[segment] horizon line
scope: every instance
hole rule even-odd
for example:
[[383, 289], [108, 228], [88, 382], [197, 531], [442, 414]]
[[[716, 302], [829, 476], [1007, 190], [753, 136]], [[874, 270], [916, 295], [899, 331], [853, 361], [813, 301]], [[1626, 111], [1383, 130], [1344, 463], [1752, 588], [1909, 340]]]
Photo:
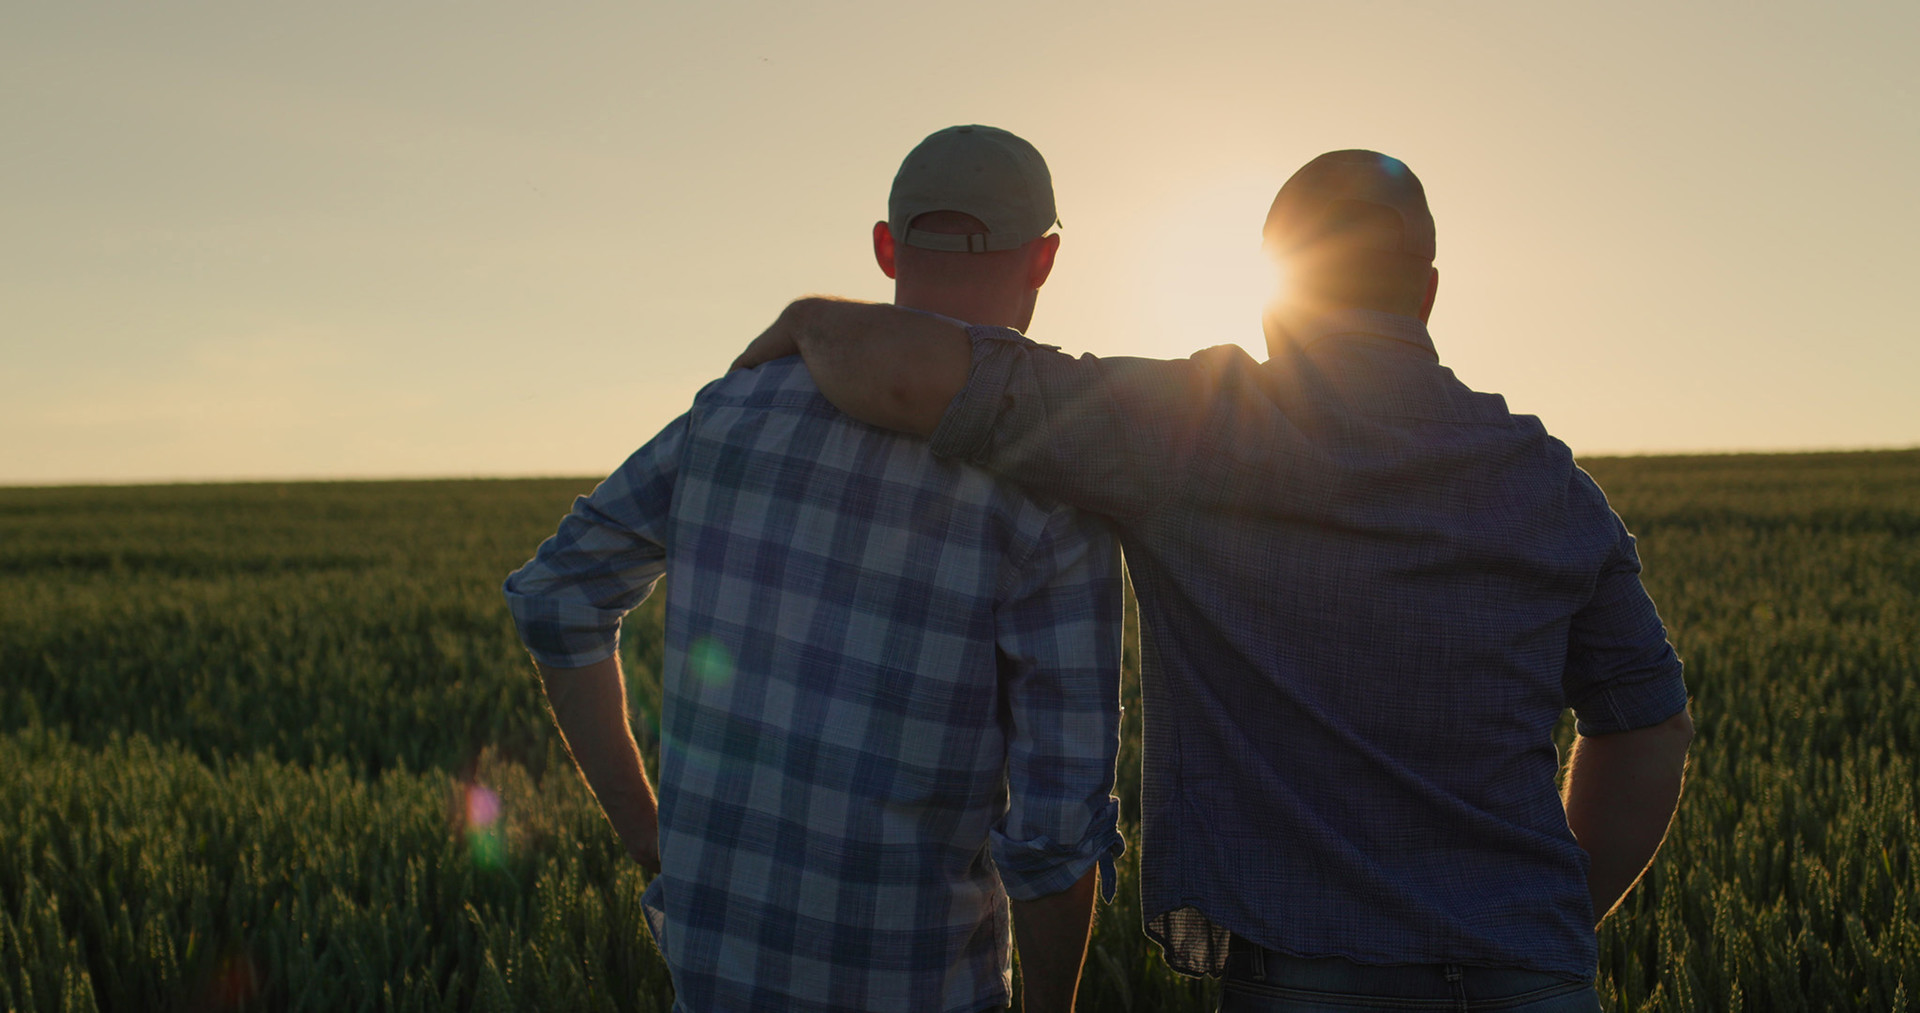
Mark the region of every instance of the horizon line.
[[[605, 478], [605, 474], [553, 472], [518, 472], [484, 473], [451, 471], [442, 473], [397, 472], [391, 473], [256, 475], [214, 475], [165, 478], [66, 478], [47, 480], [24, 480], [0, 479], [0, 490], [99, 488], [131, 488], [176, 486], [389, 483], [417, 482], [550, 481]], [[1801, 448], [1575, 452], [1574, 460], [1727, 457], [1749, 456], [1766, 457], [1920, 452], [1920, 443], [1895, 446], [1851, 446]]]

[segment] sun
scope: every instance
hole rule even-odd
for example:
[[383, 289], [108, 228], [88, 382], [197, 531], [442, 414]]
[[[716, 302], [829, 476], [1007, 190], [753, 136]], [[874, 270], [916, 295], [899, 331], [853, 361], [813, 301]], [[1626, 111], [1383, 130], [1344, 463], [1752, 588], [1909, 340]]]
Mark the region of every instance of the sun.
[[1215, 182], [1183, 190], [1152, 223], [1141, 256], [1154, 334], [1165, 335], [1160, 353], [1177, 357], [1214, 344], [1239, 343], [1256, 358], [1265, 359], [1265, 344], [1260, 322], [1263, 309], [1280, 291], [1281, 279], [1277, 265], [1260, 251], [1260, 227], [1272, 195], [1270, 182], [1249, 179]]

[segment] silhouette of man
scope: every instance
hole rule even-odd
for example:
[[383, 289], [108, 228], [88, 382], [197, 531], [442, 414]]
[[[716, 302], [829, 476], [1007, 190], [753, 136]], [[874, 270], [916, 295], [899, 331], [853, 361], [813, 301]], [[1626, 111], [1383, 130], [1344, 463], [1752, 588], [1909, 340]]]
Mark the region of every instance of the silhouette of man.
[[[940, 1010], [970, 1013], [1010, 1002], [1009, 895], [1029, 1010], [1070, 1010], [1085, 950], [1098, 869], [1112, 894], [1112, 859], [1122, 848], [1112, 787], [1117, 746], [1122, 593], [1117, 546], [1103, 522], [931, 454], [924, 443], [862, 424], [832, 409], [797, 357], [728, 375], [575, 507], [534, 559], [508, 578], [505, 591], [572, 755], [635, 860], [657, 872], [643, 901], [683, 1010]], [[1050, 174], [1031, 144], [991, 126], [956, 126], [928, 136], [902, 163], [872, 246], [902, 308], [1003, 328], [1025, 328], [1059, 247]], [[630, 733], [617, 654], [619, 620], [668, 572], [658, 808]]]
[[[1142, 900], [1147, 929], [1179, 971], [1226, 975], [1221, 1010], [1403, 1009], [1420, 1004], [1540, 1012], [1596, 1009], [1594, 928], [1653, 858], [1677, 802], [1691, 726], [1680, 666], [1641, 582], [1633, 540], [1594, 483], [1534, 417], [1511, 414], [1499, 396], [1472, 392], [1440, 364], [1426, 325], [1438, 287], [1434, 225], [1421, 184], [1402, 162], [1371, 151], [1334, 151], [1310, 161], [1278, 191], [1263, 236], [1290, 286], [1266, 314], [1267, 362], [1226, 345], [1178, 361], [1064, 356], [988, 326], [964, 329], [880, 307], [817, 300], [797, 303], [741, 357], [745, 363], [798, 346], [826, 397], [859, 419], [930, 437], [933, 450], [1114, 519], [1140, 603], [1144, 701]], [[1579, 725], [1564, 799], [1556, 794], [1555, 724], [1570, 705]]]

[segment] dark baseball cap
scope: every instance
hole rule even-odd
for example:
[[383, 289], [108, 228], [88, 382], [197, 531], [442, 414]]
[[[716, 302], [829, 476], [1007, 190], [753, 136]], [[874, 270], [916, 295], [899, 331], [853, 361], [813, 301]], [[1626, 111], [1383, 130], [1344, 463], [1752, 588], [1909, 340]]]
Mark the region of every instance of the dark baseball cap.
[[[1402, 161], [1374, 151], [1353, 149], [1328, 152], [1311, 160], [1290, 177], [1275, 196], [1263, 229], [1263, 242], [1271, 251], [1288, 252], [1337, 230], [1346, 242], [1432, 261], [1436, 254], [1435, 228], [1421, 182]], [[1398, 216], [1399, 228], [1340, 222], [1339, 205], [1350, 202], [1388, 209]]]
[[[1038, 151], [1027, 141], [1005, 130], [979, 124], [948, 127], [927, 137], [905, 157], [895, 177], [889, 198], [888, 225], [897, 242], [932, 250], [983, 252], [1015, 249], [1045, 234], [1057, 221], [1050, 172]], [[980, 220], [988, 231], [971, 235], [941, 234], [910, 228], [917, 216], [932, 211], [956, 211]]]

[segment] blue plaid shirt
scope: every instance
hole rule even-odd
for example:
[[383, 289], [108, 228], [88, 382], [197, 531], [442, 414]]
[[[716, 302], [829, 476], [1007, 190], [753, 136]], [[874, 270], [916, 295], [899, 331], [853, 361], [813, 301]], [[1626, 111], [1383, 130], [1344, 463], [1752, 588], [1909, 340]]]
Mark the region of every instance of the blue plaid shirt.
[[1558, 759], [1551, 733], [1570, 705], [1585, 735], [1656, 725], [1686, 705], [1680, 666], [1641, 582], [1633, 540], [1596, 485], [1533, 417], [1511, 415], [1500, 397], [1471, 391], [1439, 364], [1424, 325], [1412, 318], [1352, 311], [1334, 316], [1266, 364], [1229, 345], [1176, 361], [1063, 356], [999, 329], [973, 328], [974, 370], [934, 436], [933, 448], [1115, 520], [1140, 606], [1146, 727], [1143, 768], [1142, 912], [1176, 969], [1217, 974], [1230, 934], [1300, 957], [1339, 956], [1363, 963], [1499, 965], [1590, 979], [1597, 964], [1584, 854], [1571, 836], [1555, 784]]
[[540, 663], [571, 668], [614, 653], [621, 619], [668, 572], [660, 752], [661, 871], [643, 900], [676, 986], [678, 1010], [978, 1010], [1010, 1001], [1009, 902], [1059, 892], [1098, 864], [1110, 897], [1120, 840], [1112, 788], [1117, 747], [1122, 594], [1117, 546], [1102, 522], [930, 455], [925, 444], [856, 423], [825, 402], [797, 357], [725, 377], [585, 498], [505, 588], [523, 640]]

